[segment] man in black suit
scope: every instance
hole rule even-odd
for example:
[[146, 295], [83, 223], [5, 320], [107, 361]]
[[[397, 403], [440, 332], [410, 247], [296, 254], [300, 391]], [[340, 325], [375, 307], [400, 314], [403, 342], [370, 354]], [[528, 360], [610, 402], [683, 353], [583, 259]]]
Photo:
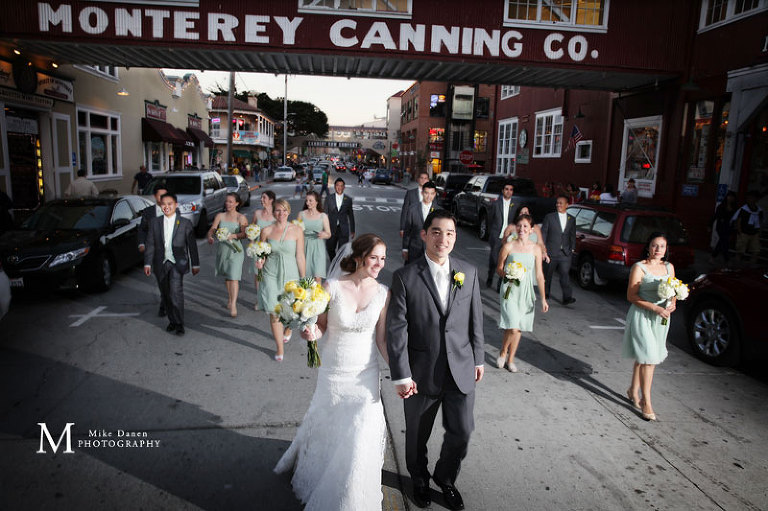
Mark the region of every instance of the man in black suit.
[[517, 215], [518, 208], [513, 200], [514, 186], [511, 181], [506, 181], [503, 186], [501, 196], [492, 204], [487, 221], [488, 231], [488, 240], [490, 251], [488, 263], [488, 272], [486, 282], [486, 286], [490, 288], [493, 284], [493, 280], [496, 273], [497, 261], [500, 250], [504, 242], [502, 238], [505, 230], [507, 226], [513, 223]]
[[418, 171], [416, 179], [417, 187], [409, 189], [405, 194], [400, 217], [400, 238], [404, 236], [406, 216], [410, 207], [414, 204], [422, 202], [421, 194], [423, 185], [429, 180], [429, 173], [425, 170]]
[[575, 246], [575, 218], [567, 213], [568, 197], [562, 194], [557, 196], [556, 205], [557, 211], [546, 215], [541, 226], [542, 235], [547, 253], [544, 257], [545, 265], [544, 271], [546, 279], [545, 288], [545, 296], [550, 296], [551, 283], [555, 273], [558, 273], [563, 296], [563, 304], [568, 305], [576, 301], [572, 294], [572, 288], [570, 282], [569, 272], [572, 260], [572, 256]]
[[422, 200], [411, 205], [405, 215], [404, 233], [402, 243], [402, 255], [404, 264], [414, 261], [423, 255], [424, 251], [424, 243], [421, 237], [424, 222], [428, 215], [435, 209], [433, 202], [436, 195], [436, 186], [432, 181], [428, 181], [422, 185], [421, 196]]
[[326, 240], [326, 247], [330, 262], [332, 261], [336, 253], [337, 248], [346, 243], [355, 236], [355, 224], [352, 199], [344, 194], [345, 184], [343, 178], [337, 178], [334, 185], [335, 190], [335, 194], [329, 194], [326, 198], [324, 209], [328, 216], [331, 232], [331, 237]]
[[144, 256], [144, 270], [147, 277], [154, 271], [161, 294], [161, 299], [170, 321], [166, 330], [181, 335], [185, 334], [183, 316], [184, 312], [183, 275], [191, 270], [193, 275], [199, 274], [199, 260], [193, 225], [190, 221], [182, 217], [177, 211], [178, 205], [176, 195], [167, 192], [160, 200], [164, 216], [152, 218], [149, 225]]
[[[149, 226], [149, 222], [154, 218], [163, 216], [163, 211], [161, 205], [161, 197], [167, 193], [167, 189], [162, 186], [158, 186], [154, 192], [155, 205], [149, 206], [140, 211], [141, 221], [138, 228], [138, 249], [140, 253], [144, 253]], [[164, 317], [166, 314], [165, 306], [161, 298], [161, 303], [158, 312], [158, 317]]]

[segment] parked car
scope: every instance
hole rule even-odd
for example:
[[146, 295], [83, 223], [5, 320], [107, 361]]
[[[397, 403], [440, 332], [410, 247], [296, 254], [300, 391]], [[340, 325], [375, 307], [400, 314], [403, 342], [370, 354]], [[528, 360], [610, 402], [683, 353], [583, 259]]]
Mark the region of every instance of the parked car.
[[435, 176], [433, 180], [436, 186], [437, 191], [436, 198], [438, 205], [442, 208], [450, 210], [452, 205], [454, 196], [462, 190], [466, 184], [475, 174], [465, 173], [444, 172]]
[[371, 182], [375, 184], [377, 183], [381, 183], [389, 185], [393, 184], [392, 183], [392, 175], [390, 171], [386, 169], [377, 169], [372, 177]]
[[141, 220], [140, 211], [154, 203], [140, 196], [123, 196], [56, 200], [50, 201], [38, 209], [17, 228], [3, 234], [0, 238], [0, 260], [13, 289], [60, 287], [83, 287], [87, 289], [105, 291], [111, 286], [114, 275], [126, 269], [139, 265], [143, 260], [143, 256], [138, 250], [138, 228]]
[[185, 171], [183, 172], [174, 172], [154, 177], [144, 190], [144, 195], [152, 195], [157, 186], [162, 186], [177, 196], [179, 205], [178, 210], [184, 218], [189, 219], [195, 227], [197, 236], [201, 237], [206, 234], [212, 221], [216, 214], [224, 210], [227, 188], [222, 178], [216, 171]]
[[236, 193], [240, 199], [240, 203], [245, 207], [250, 206], [250, 188], [245, 179], [239, 175], [223, 175], [222, 179], [226, 187], [228, 193]]
[[488, 215], [492, 204], [500, 197], [504, 184], [508, 180], [512, 182], [515, 190], [512, 202], [517, 206], [528, 206], [532, 212], [536, 223], [540, 223], [546, 214], [555, 210], [555, 198], [538, 197], [534, 183], [528, 179], [499, 175], [478, 174], [469, 179], [462, 190], [454, 196], [451, 209], [455, 217], [461, 221], [477, 226], [479, 237], [485, 241], [488, 237]]
[[11, 300], [11, 294], [10, 281], [3, 269], [0, 262], [0, 320], [6, 315], [9, 309]]
[[651, 233], [659, 231], [664, 233], [668, 236], [669, 259], [675, 266], [677, 276], [690, 279], [694, 257], [693, 251], [689, 245], [688, 235], [680, 219], [670, 212], [633, 205], [613, 205], [594, 203], [583, 203], [569, 206], [567, 212], [575, 217], [576, 225], [576, 242], [572, 266], [576, 271], [577, 281], [581, 287], [586, 288], [612, 280], [627, 280], [633, 264], [642, 259], [642, 251]]
[[276, 181], [291, 181], [295, 180], [296, 174], [295, 170], [291, 167], [287, 166], [280, 166], [275, 170], [273, 179]]
[[768, 292], [768, 267], [734, 270], [723, 269], [699, 276], [690, 286], [691, 292], [689, 298], [684, 302], [686, 327], [690, 343], [694, 353], [698, 358], [714, 365], [736, 365], [748, 355], [764, 354], [768, 348], [768, 337], [764, 325], [765, 310], [763, 298]]

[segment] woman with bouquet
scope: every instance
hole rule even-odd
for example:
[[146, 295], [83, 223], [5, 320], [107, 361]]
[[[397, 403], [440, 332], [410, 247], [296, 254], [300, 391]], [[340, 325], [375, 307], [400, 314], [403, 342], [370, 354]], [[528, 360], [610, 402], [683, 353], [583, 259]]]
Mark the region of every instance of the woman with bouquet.
[[518, 215], [515, 222], [517, 237], [505, 243], [500, 252], [497, 267], [497, 273], [502, 279], [500, 290], [500, 311], [499, 328], [504, 330], [502, 347], [497, 362], [498, 369], [505, 367], [512, 372], [518, 372], [514, 359], [523, 331], [532, 332], [535, 306], [534, 279], [537, 283], [542, 303], [542, 312], [548, 312], [548, 304], [545, 296], [544, 277], [542, 269], [542, 248], [530, 239], [533, 221], [529, 214]]
[[306, 275], [314, 277], [319, 282], [327, 276], [327, 253], [324, 240], [330, 238], [331, 232], [328, 217], [322, 210], [319, 194], [313, 190], [307, 193], [303, 210], [299, 213], [298, 218], [304, 224], [305, 244]]
[[289, 202], [284, 199], [279, 199], [274, 202], [274, 214], [276, 222], [262, 229], [261, 234], [261, 240], [269, 242], [272, 248], [271, 254], [265, 259], [255, 259], [255, 267], [264, 271], [258, 291], [259, 307], [269, 315], [271, 328], [276, 345], [275, 361], [283, 361], [283, 344], [289, 342], [291, 335], [290, 329], [285, 329], [275, 312], [275, 307], [278, 303], [278, 296], [282, 293], [287, 282], [305, 276], [304, 233], [300, 226], [287, 222], [291, 210]]
[[[275, 218], [273, 212], [274, 201], [276, 200], [276, 196], [274, 192], [270, 190], [266, 190], [262, 192], [260, 200], [261, 200], [262, 208], [254, 211], [252, 223], [256, 224], [263, 231], [265, 227], [271, 225], [275, 222]], [[259, 284], [258, 270], [255, 267], [255, 260], [254, 265], [251, 269], [251, 272], [254, 273], [254, 284], [258, 294]], [[255, 306], [255, 310], [259, 310], [260, 308], [258, 301]]]
[[631, 384], [627, 392], [627, 397], [636, 409], [640, 411], [645, 420], [656, 420], [651, 401], [651, 388], [655, 366], [663, 361], [667, 356], [666, 341], [669, 329], [668, 319], [676, 307], [676, 298], [666, 299], [659, 296], [659, 285], [670, 277], [674, 278], [674, 266], [667, 261], [668, 253], [668, 241], [666, 235], [660, 232], [651, 233], [644, 250], [642, 260], [634, 264], [630, 272], [627, 294], [627, 298], [631, 305], [626, 318], [626, 327], [624, 332], [622, 353], [624, 357], [634, 359], [634, 363]]
[[[540, 226], [532, 222], [531, 231], [528, 238], [530, 242], [538, 244], [542, 252], [542, 258], [544, 262], [548, 261], [546, 250]], [[505, 230], [503, 237], [507, 242], [512, 241], [517, 237], [517, 228], [515, 224], [509, 224]], [[523, 215], [530, 216], [533, 220], [533, 214], [529, 208], [530, 207], [524, 205], [520, 207], [517, 213], [518, 218]]]
[[219, 241], [216, 252], [215, 275], [224, 277], [228, 295], [227, 307], [232, 318], [237, 316], [237, 309], [236, 305], [239, 291], [239, 284], [242, 274], [244, 251], [240, 239], [245, 237], [245, 229], [248, 219], [237, 211], [240, 201], [237, 193], [228, 193], [226, 198], [224, 211], [217, 214], [207, 235], [208, 244], [213, 244], [215, 236]]
[[329, 311], [320, 315], [316, 323], [302, 332], [302, 337], [312, 340], [325, 334], [315, 393], [293, 441], [275, 467], [277, 474], [293, 470], [292, 486], [295, 494], [305, 505], [305, 510], [380, 511], [382, 507], [381, 474], [386, 442], [386, 427], [381, 400], [378, 354], [388, 363], [385, 326], [389, 293], [387, 287], [377, 281], [386, 259], [386, 247], [381, 237], [368, 233], [355, 238], [351, 245], [352, 253], [341, 261], [341, 268], [346, 274], [337, 280], [331, 279], [324, 284], [330, 295]]

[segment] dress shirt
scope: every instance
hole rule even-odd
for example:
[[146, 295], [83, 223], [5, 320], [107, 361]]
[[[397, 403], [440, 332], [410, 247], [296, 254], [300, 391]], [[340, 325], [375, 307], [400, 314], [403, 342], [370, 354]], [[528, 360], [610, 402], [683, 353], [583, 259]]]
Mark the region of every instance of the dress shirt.
[[561, 228], [563, 232], [565, 231], [567, 219], [567, 213], [559, 213], [558, 211], [558, 215], [560, 223]]
[[417, 187], [417, 191], [419, 202], [421, 202], [423, 201], [422, 192], [422, 187]]
[[343, 194], [339, 195], [340, 194], [335, 194], [335, 198], [337, 209], [337, 211], [340, 211], [343, 201], [344, 196]]
[[430, 273], [437, 289], [443, 311], [447, 310], [449, 292], [451, 283], [450, 280], [450, 266], [447, 258], [443, 265], [441, 265], [431, 260], [428, 256], [426, 259]]
[[176, 219], [176, 215], [171, 216], [164, 216], [163, 222], [164, 228], [163, 234], [164, 236], [164, 261], [169, 261], [175, 264], [175, 259], [173, 255], [172, 246], [172, 241], [174, 225]]
[[432, 203], [426, 204], [425, 205], [422, 201], [421, 204], [421, 209], [423, 218], [425, 221], [428, 215], [429, 215], [430, 211], [432, 208]]
[[503, 203], [502, 208], [502, 224], [499, 236], [499, 239], [503, 238], [504, 233], [508, 225], [508, 218], [509, 210], [511, 202], [511, 199], [507, 200], [508, 199], [502, 199]]

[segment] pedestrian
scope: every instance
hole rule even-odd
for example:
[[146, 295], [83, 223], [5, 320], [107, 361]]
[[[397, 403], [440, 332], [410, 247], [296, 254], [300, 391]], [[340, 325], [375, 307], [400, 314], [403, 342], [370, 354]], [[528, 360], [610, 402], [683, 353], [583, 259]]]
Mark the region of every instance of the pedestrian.
[[331, 237], [331, 232], [328, 217], [323, 210], [318, 192], [310, 191], [307, 195], [303, 209], [298, 215], [298, 219], [304, 223], [306, 275], [314, 277], [320, 283], [327, 274], [327, 253], [324, 241]]
[[568, 199], [565, 195], [559, 195], [556, 201], [556, 211], [546, 215], [540, 227], [546, 248], [546, 253], [543, 258], [545, 265], [544, 271], [545, 275], [545, 296], [551, 297], [551, 284], [556, 272], [559, 276], [560, 285], [563, 295], [562, 301], [563, 305], [569, 305], [576, 301], [572, 293], [569, 272], [572, 261], [572, 256], [575, 246], [575, 218], [567, 213]]
[[334, 185], [335, 189], [335, 194], [329, 194], [326, 198], [324, 206], [324, 210], [328, 216], [331, 233], [331, 237], [326, 240], [326, 248], [330, 262], [334, 259], [337, 249], [355, 236], [355, 223], [352, 198], [344, 194], [345, 186], [345, 181], [341, 178], [337, 178]]
[[411, 205], [422, 202], [421, 194], [423, 185], [429, 180], [429, 173], [425, 170], [420, 170], [417, 174], [416, 179], [417, 187], [408, 189], [405, 193], [401, 210], [400, 221], [400, 229], [399, 233], [401, 238], [404, 236], [405, 222], [406, 214]]
[[239, 290], [239, 284], [242, 274], [243, 263], [245, 255], [241, 241], [245, 236], [245, 229], [248, 224], [247, 218], [236, 210], [240, 204], [240, 197], [235, 193], [227, 193], [224, 211], [217, 214], [207, 234], [208, 243], [212, 245], [215, 239], [216, 233], [219, 228], [226, 228], [229, 233], [225, 241], [219, 241], [216, 250], [215, 275], [224, 277], [228, 295], [227, 308], [232, 318], [237, 317], [237, 301]]
[[170, 321], [165, 331], [184, 336], [184, 309], [183, 276], [190, 271], [196, 276], [199, 272], [199, 259], [193, 224], [177, 212], [178, 202], [175, 194], [167, 193], [160, 198], [164, 216], [150, 219], [144, 255], [144, 272], [149, 277], [154, 270], [164, 307]]
[[749, 191], [746, 196], [746, 202], [734, 215], [732, 219], [737, 235], [735, 251], [742, 263], [745, 261], [747, 253], [751, 254], [750, 262], [755, 265], [761, 249], [760, 242], [760, 231], [764, 218], [764, 211], [757, 205], [758, 195], [757, 191]]
[[[406, 467], [412, 480], [414, 504], [423, 508], [431, 504], [430, 477], [441, 488], [446, 507], [455, 510], [464, 509], [464, 503], [456, 484], [462, 461], [466, 456], [471, 434], [474, 428], [475, 385], [483, 379], [484, 371], [483, 311], [476, 267], [450, 255], [456, 242], [456, 220], [448, 211], [437, 209], [427, 216], [421, 235], [425, 241], [425, 253], [410, 264], [399, 269], [393, 275], [391, 293], [387, 314], [387, 344], [391, 377], [397, 395], [404, 399]], [[442, 406], [442, 424], [445, 431], [439, 457], [431, 474], [428, 467], [427, 446], [437, 413]]]
[[289, 342], [292, 334], [291, 330], [284, 327], [275, 311], [275, 307], [278, 303], [278, 296], [283, 292], [285, 285], [288, 281], [297, 280], [305, 276], [304, 233], [300, 226], [287, 222], [291, 210], [290, 205], [285, 199], [277, 199], [274, 204], [275, 223], [263, 229], [261, 233], [261, 241], [268, 241], [272, 248], [272, 253], [265, 259], [256, 259], [256, 266], [264, 272], [258, 291], [258, 296], [262, 310], [266, 311], [270, 320], [270, 325], [276, 346], [275, 361], [282, 362], [284, 355], [284, 344]]
[[139, 172], [134, 175], [134, 177], [131, 189], [131, 194], [135, 193], [136, 189], [138, 188], [138, 195], [144, 195], [146, 187], [152, 178], [152, 174], [148, 171], [146, 165], [141, 165], [139, 168]]
[[737, 210], [737, 197], [735, 191], [728, 191], [724, 200], [717, 207], [710, 223], [713, 227], [712, 232], [711, 244], [712, 250], [709, 262], [711, 264], [715, 264], [715, 259], [722, 253], [725, 264], [727, 265], [730, 257], [730, 242], [732, 231], [732, 220]]
[[500, 251], [496, 271], [503, 283], [507, 264], [519, 263], [526, 269], [518, 283], [506, 282], [500, 286], [499, 292], [500, 308], [499, 328], [504, 331], [502, 348], [496, 362], [499, 369], [506, 367], [511, 372], [516, 373], [517, 369], [514, 359], [523, 332], [532, 332], [535, 310], [535, 301], [534, 282], [538, 285], [542, 306], [542, 312], [546, 313], [549, 309], [545, 293], [545, 281], [542, 269], [543, 254], [539, 245], [530, 238], [533, 219], [527, 214], [522, 214], [517, 217], [515, 224], [517, 236], [504, 244]]
[[361, 168], [361, 170], [357, 172], [358, 181], [358, 185], [363, 186], [364, 172]]
[[608, 204], [613, 205], [618, 204], [619, 200], [614, 191], [613, 184], [607, 183], [604, 188], [603, 194], [602, 192], [599, 197], [599, 202], [602, 204]]
[[500, 249], [504, 242], [504, 233], [509, 225], [513, 225], [517, 214], [517, 207], [513, 200], [514, 186], [512, 180], [506, 180], [503, 185], [502, 191], [498, 199], [493, 202], [487, 218], [488, 240], [490, 251], [488, 262], [488, 272], [486, 282], [486, 286], [492, 288]]
[[402, 257], [405, 264], [418, 260], [424, 253], [424, 242], [421, 236], [425, 220], [434, 209], [434, 200], [436, 196], [436, 186], [432, 181], [428, 181], [422, 186], [421, 196], [422, 200], [418, 203], [412, 204], [406, 213], [404, 235], [402, 239]]
[[674, 266], [668, 262], [668, 241], [666, 235], [660, 232], [655, 232], [650, 235], [643, 252], [643, 259], [631, 267], [627, 292], [627, 298], [631, 305], [626, 318], [626, 326], [623, 338], [622, 353], [624, 357], [634, 359], [633, 370], [630, 387], [627, 391], [627, 397], [635, 409], [639, 410], [644, 420], [655, 421], [656, 417], [652, 407], [651, 390], [655, 366], [661, 363], [667, 356], [666, 341], [670, 326], [668, 319], [676, 307], [676, 297], [668, 300], [659, 297], [658, 289], [660, 282], [675, 276]]
[[79, 169], [77, 172], [77, 178], [69, 184], [64, 193], [65, 197], [70, 198], [95, 197], [99, 196], [99, 191], [95, 184], [90, 181], [86, 178], [86, 169]]
[[327, 196], [329, 195], [328, 182], [329, 178], [328, 169], [327, 164], [323, 169], [321, 180], [321, 185], [320, 196], [322, 200], [323, 194]]
[[594, 202], [599, 202], [601, 194], [601, 185], [599, 181], [595, 181], [591, 188], [588, 196], [588, 200]]
[[624, 191], [620, 197], [620, 202], [623, 204], [636, 204], [638, 197], [638, 192], [636, 187], [636, 183], [634, 179], [630, 178], [627, 182], [626, 187]]
[[[164, 214], [162, 207], [162, 198], [168, 191], [162, 183], [154, 188], [154, 196], [155, 204], [142, 209], [140, 212], [141, 221], [137, 230], [138, 244], [138, 249], [140, 253], [144, 253], [146, 248], [146, 241], [150, 222], [157, 217], [162, 217]], [[164, 301], [161, 294], [160, 301], [160, 305], [158, 311], [158, 317], [165, 317], [167, 314]]]
[[364, 178], [363, 187], [371, 187], [371, 180], [373, 173], [372, 169], [367, 169], [364, 173]]

